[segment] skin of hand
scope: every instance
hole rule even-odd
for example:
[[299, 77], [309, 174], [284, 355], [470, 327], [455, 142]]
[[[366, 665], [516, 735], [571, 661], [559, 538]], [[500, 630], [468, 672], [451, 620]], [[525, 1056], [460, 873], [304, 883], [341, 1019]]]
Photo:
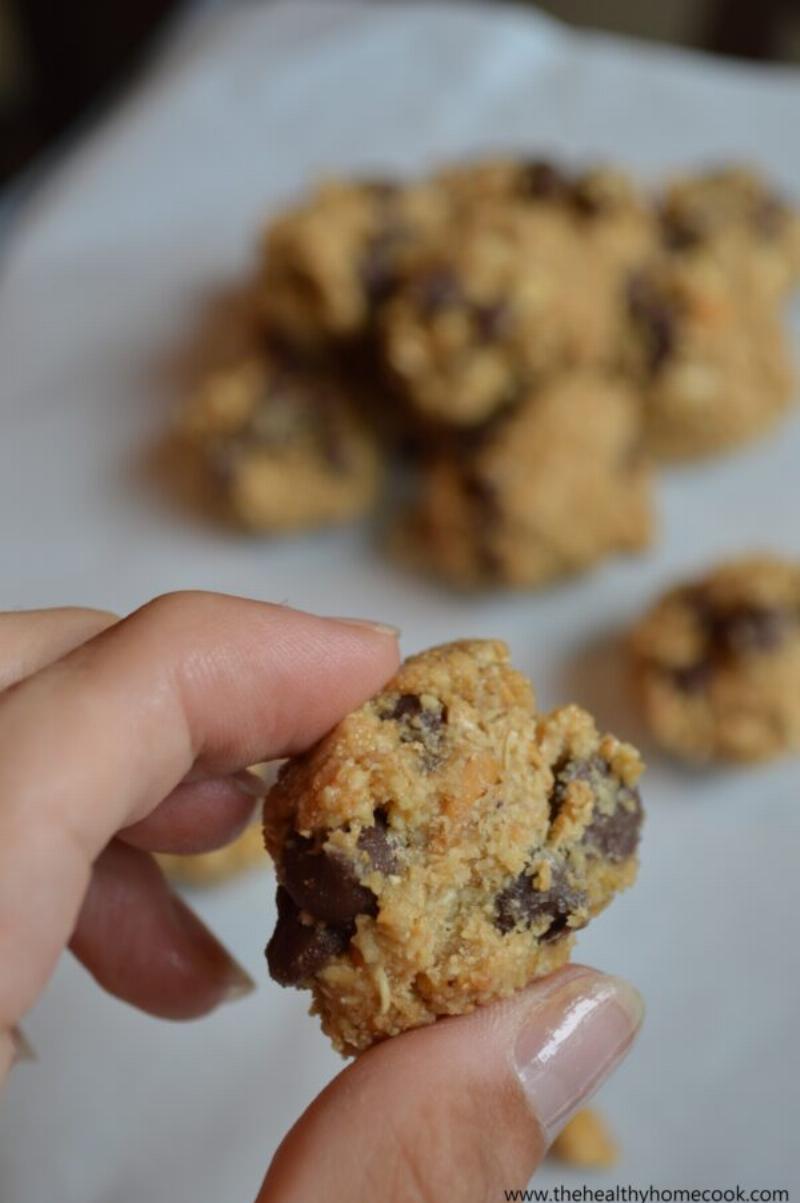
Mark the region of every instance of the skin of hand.
[[[17, 1025], [43, 989], [67, 945], [106, 990], [151, 1013], [173, 1019], [197, 1017], [252, 990], [253, 983], [206, 927], [170, 889], [149, 853], [204, 851], [233, 840], [253, 812], [253, 783], [244, 766], [301, 751], [384, 684], [398, 666], [397, 632], [378, 623], [318, 617], [278, 606], [220, 595], [184, 592], [160, 597], [122, 620], [104, 612], [72, 609], [0, 614], [0, 1083], [25, 1051]], [[500, 1003], [403, 1035], [363, 1053], [332, 1081], [292, 1128], [271, 1163], [257, 1203], [299, 1203], [314, 1198], [353, 1203], [379, 1198], [389, 1203], [484, 1202], [526, 1184], [556, 1133], [629, 1050], [642, 1020], [642, 1000], [629, 984], [581, 966], [571, 966]]]

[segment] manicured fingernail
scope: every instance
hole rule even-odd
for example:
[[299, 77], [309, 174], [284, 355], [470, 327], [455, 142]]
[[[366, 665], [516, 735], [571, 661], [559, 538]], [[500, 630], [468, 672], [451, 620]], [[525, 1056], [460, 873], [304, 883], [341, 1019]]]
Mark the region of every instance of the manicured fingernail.
[[229, 982], [222, 995], [220, 1005], [236, 1001], [253, 993], [256, 988], [256, 983], [252, 978], [238, 963], [235, 967], [235, 972], [231, 972]]
[[401, 632], [400, 628], [395, 626], [367, 619], [335, 616], [328, 616], [334, 621], [348, 625], [365, 628], [372, 630], [383, 635], [391, 636], [396, 638], [400, 636]]
[[38, 1059], [34, 1049], [30, 1042], [20, 1027], [16, 1026], [12, 1028], [10, 1033], [14, 1051], [12, 1065], [22, 1062], [36, 1061]]
[[640, 995], [629, 983], [619, 978], [581, 972], [556, 977], [543, 988], [517, 1037], [514, 1052], [515, 1068], [523, 1089], [549, 1144], [575, 1111], [581, 1107], [626, 1055], [641, 1025], [645, 1007]]
[[255, 773], [248, 770], [244, 770], [232, 775], [231, 780], [239, 789], [247, 795], [256, 799], [264, 798], [268, 791], [268, 787], [264, 780]]

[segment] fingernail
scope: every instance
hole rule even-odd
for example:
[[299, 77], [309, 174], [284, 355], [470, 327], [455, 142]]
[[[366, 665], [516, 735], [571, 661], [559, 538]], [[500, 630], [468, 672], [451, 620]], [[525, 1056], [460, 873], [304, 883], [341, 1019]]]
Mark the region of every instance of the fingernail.
[[642, 1023], [645, 1005], [635, 988], [622, 979], [585, 972], [557, 976], [543, 988], [517, 1037], [514, 1052], [515, 1069], [529, 1103], [541, 1127], [548, 1145], [576, 1110], [580, 1108], [626, 1055]]
[[20, 1027], [16, 1026], [12, 1028], [10, 1033], [13, 1046], [13, 1056], [12, 1065], [22, 1062], [30, 1062], [38, 1059], [34, 1049], [30, 1042]]
[[401, 633], [401, 629], [395, 626], [367, 619], [335, 616], [327, 616], [333, 621], [345, 624], [369, 629], [381, 634], [398, 638]]
[[222, 994], [220, 1001], [220, 1005], [236, 1001], [254, 992], [256, 988], [256, 984], [252, 977], [238, 964], [234, 964], [230, 975], [228, 984]]

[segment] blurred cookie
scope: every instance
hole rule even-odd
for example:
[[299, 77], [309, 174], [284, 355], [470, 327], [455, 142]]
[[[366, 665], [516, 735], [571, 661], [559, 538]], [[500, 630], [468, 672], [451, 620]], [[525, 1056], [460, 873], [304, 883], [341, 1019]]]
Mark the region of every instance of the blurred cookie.
[[215, 885], [234, 877], [260, 864], [265, 867], [268, 862], [264, 847], [263, 833], [260, 824], [251, 824], [237, 839], [227, 846], [210, 852], [190, 855], [158, 854], [156, 859], [169, 878], [179, 883], [199, 887]]
[[646, 445], [655, 456], [665, 459], [684, 459], [707, 455], [736, 445], [767, 431], [785, 411], [791, 399], [793, 381], [789, 347], [776, 307], [757, 293], [736, 287], [728, 269], [703, 251], [691, 255], [663, 257], [634, 275], [628, 284], [629, 329], [623, 352], [625, 372], [642, 392]]
[[531, 391], [518, 406], [475, 439], [456, 442], [433, 455], [421, 470], [418, 497], [398, 536], [398, 551], [460, 588], [536, 586], [586, 568], [610, 555], [641, 550], [652, 538], [649, 468], [641, 452], [641, 416], [637, 398], [625, 385], [593, 373], [576, 371], [555, 378], [540, 390]]
[[656, 740], [668, 751], [688, 761], [759, 761], [800, 749], [800, 565], [768, 556], [752, 556], [721, 565], [702, 578], [669, 590], [643, 617], [630, 635], [635, 686], [647, 721]]
[[297, 345], [314, 348], [332, 341], [359, 337], [371, 319], [373, 307], [387, 294], [405, 258], [421, 237], [443, 224], [442, 195], [427, 185], [404, 185], [391, 181], [332, 180], [320, 185], [306, 200], [280, 214], [269, 226], [265, 234], [260, 292], [261, 309], [269, 326], [280, 330]]
[[593, 1108], [584, 1108], [576, 1113], [556, 1138], [549, 1150], [549, 1155], [566, 1164], [577, 1168], [594, 1169], [608, 1169], [613, 1167], [619, 1159], [619, 1151], [606, 1122], [601, 1114]]
[[797, 282], [800, 275], [800, 215], [776, 193], [755, 170], [743, 166], [732, 165], [675, 178], [664, 190], [660, 205], [663, 235], [667, 246], [676, 253], [694, 253], [699, 250], [725, 264], [744, 285], [767, 299], [778, 300]]
[[367, 512], [375, 500], [379, 476], [379, 456], [375, 437], [365, 425], [331, 369], [303, 363], [285, 350], [269, 349], [209, 378], [186, 411], [182, 428], [204, 464], [208, 485], [228, 514], [241, 524], [254, 530], [278, 532], [345, 522]]
[[538, 716], [530, 683], [510, 666], [506, 646], [497, 641], [466, 641], [443, 645], [410, 658], [381, 693], [346, 718], [310, 752], [287, 763], [264, 808], [266, 843], [276, 863], [278, 922], [266, 951], [270, 972], [280, 984], [310, 989], [324, 1029], [338, 1049], [351, 1054], [375, 1041], [505, 996], [568, 960], [573, 934], [634, 879], [642, 807], [636, 787], [642, 767], [635, 749], [597, 731], [590, 716], [575, 706]]

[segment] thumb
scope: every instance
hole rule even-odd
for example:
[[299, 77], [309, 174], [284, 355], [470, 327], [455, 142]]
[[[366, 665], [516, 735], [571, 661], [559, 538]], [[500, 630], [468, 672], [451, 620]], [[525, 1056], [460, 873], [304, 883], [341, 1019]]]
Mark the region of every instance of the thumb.
[[386, 1203], [442, 1203], [457, 1198], [465, 1203], [483, 1203], [503, 1197], [503, 1192], [525, 1186], [555, 1135], [626, 1054], [642, 1022], [643, 1006], [640, 996], [627, 982], [573, 965], [502, 1002], [403, 1035], [369, 1050], [338, 1076], [314, 1102], [283, 1141], [268, 1172], [257, 1203], [297, 1203], [318, 1197], [334, 1203], [363, 1203], [379, 1198]]

